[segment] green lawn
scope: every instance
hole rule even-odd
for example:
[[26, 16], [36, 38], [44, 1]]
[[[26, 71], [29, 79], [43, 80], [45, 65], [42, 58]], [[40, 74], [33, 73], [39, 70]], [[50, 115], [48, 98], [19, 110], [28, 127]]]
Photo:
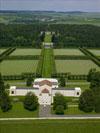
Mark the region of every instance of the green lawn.
[[41, 51], [40, 49], [34, 49], [30, 48], [32, 49], [28, 48], [26, 49], [16, 49], [13, 53], [12, 52], [10, 56], [20, 56], [33, 55], [40, 55]]
[[66, 109], [64, 114], [67, 115], [79, 115], [80, 114], [85, 115], [90, 114], [88, 115], [93, 114], [97, 114], [95, 112], [87, 113], [84, 112], [79, 110], [78, 107], [69, 107], [67, 110]]
[[54, 55], [65, 55], [72, 56], [70, 55], [81, 56], [86, 56], [78, 49], [54, 49]]
[[52, 69], [53, 65], [52, 67], [52, 49], [45, 49], [44, 52], [44, 58], [43, 63], [42, 76], [46, 78], [46, 77], [50, 78], [51, 77]]
[[89, 89], [90, 85], [88, 84], [79, 84], [77, 83], [73, 85], [73, 84], [68, 85], [70, 84], [66, 85], [67, 88], [71, 88], [80, 87], [82, 91], [87, 90], [85, 89]]
[[[38, 110], [36, 111], [29, 111], [25, 109], [24, 110], [23, 103], [21, 102], [17, 102], [13, 104], [13, 107], [9, 112], [5, 112], [5, 113], [0, 110], [0, 118], [16, 118], [21, 117], [19, 118], [28, 117], [38, 117]], [[0, 131], [0, 133], [1, 133], [1, 132]]]
[[90, 52], [97, 56], [100, 56], [100, 48], [99, 50], [97, 49], [88, 49]]
[[[64, 115], [87, 115], [98, 114], [94, 112], [86, 113], [78, 109], [78, 105], [77, 107], [67, 107], [69, 108], [64, 111]], [[55, 114], [54, 110], [52, 110], [52, 113]], [[71, 104], [72, 106], [74, 105], [72, 104]]]
[[85, 75], [83, 74], [88, 74], [89, 70], [92, 68], [96, 68], [98, 70], [100, 70], [100, 69], [95, 63], [90, 60], [56, 60], [56, 68], [58, 73], [63, 73], [70, 72], [72, 74], [76, 74], [76, 75], [81, 74]]
[[100, 131], [100, 120], [35, 120], [31, 121], [1, 121], [0, 124], [0, 133], [23, 133], [21, 132], [26, 133], [99, 133]]
[[0, 54], [1, 54], [7, 49], [0, 49]]
[[32, 73], [36, 72], [37, 64], [38, 64], [38, 60], [6, 60], [2, 62], [1, 61], [0, 67], [0, 71], [2, 74], [3, 75], [15, 75], [13, 74], [17, 75], [20, 75], [22, 73], [31, 72]]

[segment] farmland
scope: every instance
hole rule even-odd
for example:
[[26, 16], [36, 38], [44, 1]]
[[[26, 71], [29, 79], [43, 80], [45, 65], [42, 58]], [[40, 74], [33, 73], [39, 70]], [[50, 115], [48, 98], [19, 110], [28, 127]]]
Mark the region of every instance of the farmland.
[[4, 121], [0, 122], [0, 133], [27, 133], [27, 132], [31, 133], [35, 132], [33, 133], [40, 133], [41, 130], [41, 133], [44, 133], [46, 130], [46, 133], [99, 133], [100, 131], [100, 120], [35, 120], [33, 121]]
[[55, 49], [54, 51], [54, 55], [66, 55], [70, 56], [68, 55], [81, 56], [85, 56], [80, 50], [76, 49], [62, 49], [58, 50], [60, 49]]
[[20, 56], [33, 55], [40, 55], [41, 50], [39, 49], [31, 49], [27, 48], [29, 49], [17, 49], [10, 55], [13, 56]]
[[29, 72], [30, 72], [34, 73], [36, 70], [38, 62], [38, 60], [10, 60], [12, 61], [8, 60], [4, 60], [6, 61], [1, 62], [0, 66], [0, 70], [3, 75], [14, 75], [14, 74], [18, 75], [22, 73]]
[[97, 68], [95, 69], [100, 70], [100, 68], [90, 60], [56, 60], [56, 66], [57, 72], [63, 73], [67, 72], [71, 72], [73, 74], [77, 74], [75, 75], [80, 74], [84, 74], [82, 75], [87, 74], [88, 74], [89, 70], [92, 68]]

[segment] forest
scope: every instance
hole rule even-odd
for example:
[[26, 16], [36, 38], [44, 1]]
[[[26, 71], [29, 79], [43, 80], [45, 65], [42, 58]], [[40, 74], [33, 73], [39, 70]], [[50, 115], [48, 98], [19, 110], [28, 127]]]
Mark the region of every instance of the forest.
[[[77, 47], [91, 47], [95, 48], [95, 47], [99, 48], [100, 46], [100, 28], [99, 26], [87, 25], [77, 25], [59, 24], [22, 24], [10, 24], [6, 25], [4, 24], [0, 24], [0, 47], [29, 47], [40, 48], [41, 46], [41, 41], [42, 43], [44, 39], [44, 35], [43, 33], [48, 30], [48, 31], [52, 31], [52, 40], [54, 43], [54, 47], [57, 48]], [[41, 31], [43, 31], [42, 33], [41, 35]]]

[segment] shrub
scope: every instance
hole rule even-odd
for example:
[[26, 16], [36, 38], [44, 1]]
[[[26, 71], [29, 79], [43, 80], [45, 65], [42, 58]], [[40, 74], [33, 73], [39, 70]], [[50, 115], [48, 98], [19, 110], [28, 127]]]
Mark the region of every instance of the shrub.
[[64, 106], [60, 105], [58, 105], [57, 107], [56, 105], [55, 113], [59, 115], [63, 115], [64, 113]]
[[95, 104], [94, 100], [94, 96], [92, 91], [90, 90], [85, 90], [81, 95], [79, 99], [79, 109], [85, 112], [92, 112], [94, 109], [94, 102]]
[[38, 107], [38, 99], [36, 95], [30, 92], [25, 96], [24, 103], [24, 108], [28, 110], [33, 111], [37, 109]]

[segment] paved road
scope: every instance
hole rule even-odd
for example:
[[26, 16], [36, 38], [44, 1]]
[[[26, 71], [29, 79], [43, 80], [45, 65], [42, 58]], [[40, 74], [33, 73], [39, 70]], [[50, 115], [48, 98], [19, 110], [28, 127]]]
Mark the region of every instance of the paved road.
[[100, 115], [98, 116], [91, 116], [93, 115], [89, 116], [77, 115], [78, 116], [74, 115], [75, 116], [71, 115], [72, 116], [69, 115], [67, 116], [58, 116], [60, 117], [56, 116], [48, 117], [34, 118], [0, 118], [0, 121], [15, 121], [19, 120], [17, 121], [26, 120], [40, 120], [53, 119], [51, 120], [55, 119], [53, 120], [62, 119], [67, 119], [65, 120], [70, 119], [72, 119], [70, 120], [75, 119], [87, 119], [85, 120], [90, 119], [100, 119]]
[[40, 105], [39, 108], [39, 117], [50, 117], [51, 115], [51, 106], [49, 105]]

